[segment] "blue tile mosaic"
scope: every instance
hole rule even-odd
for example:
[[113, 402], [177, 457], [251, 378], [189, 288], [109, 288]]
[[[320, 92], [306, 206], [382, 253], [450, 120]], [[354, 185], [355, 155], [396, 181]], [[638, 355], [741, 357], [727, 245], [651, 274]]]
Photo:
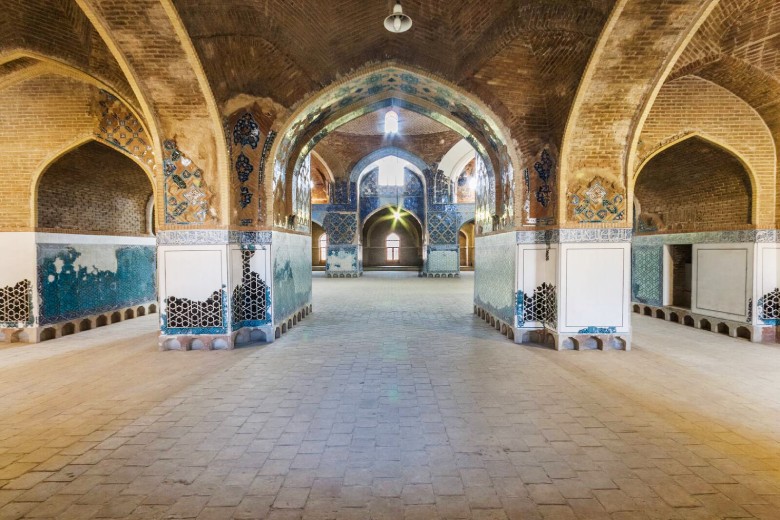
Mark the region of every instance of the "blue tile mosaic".
[[355, 245], [345, 245], [329, 246], [327, 251], [326, 270], [329, 275], [340, 274], [359, 274], [360, 269], [359, 254], [359, 246]]
[[312, 276], [311, 265], [311, 236], [286, 233], [282, 232], [273, 232], [272, 249], [273, 273], [273, 288], [272, 295], [274, 324], [286, 319], [298, 310], [311, 303]]
[[578, 331], [579, 334], [615, 334], [617, 331], [616, 327], [603, 327], [589, 326]]
[[357, 216], [353, 213], [341, 213], [334, 212], [325, 214], [323, 222], [323, 227], [328, 237], [328, 243], [334, 245], [351, 244], [355, 241], [357, 230]]
[[38, 244], [38, 290], [40, 298], [40, 324], [50, 324], [148, 302], [156, 300], [156, 269], [155, 248], [147, 246], [109, 245], [86, 245]]
[[655, 246], [632, 246], [632, 264], [631, 269], [632, 285], [632, 301], [658, 306], [663, 305], [663, 248]]
[[475, 303], [509, 324], [515, 324], [516, 300], [515, 282], [516, 272], [516, 233], [503, 233], [476, 238], [475, 256], [479, 266], [475, 271]]
[[431, 211], [428, 215], [428, 229], [430, 244], [452, 244], [457, 245], [459, 224], [456, 213], [448, 212], [437, 212]]

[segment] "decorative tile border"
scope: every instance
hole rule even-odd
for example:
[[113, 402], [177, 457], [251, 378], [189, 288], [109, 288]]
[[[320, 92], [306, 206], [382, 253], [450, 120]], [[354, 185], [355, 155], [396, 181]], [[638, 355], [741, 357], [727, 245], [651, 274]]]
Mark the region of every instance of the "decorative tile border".
[[719, 231], [652, 235], [640, 236], [635, 236], [633, 240], [633, 244], [642, 245], [685, 244], [714, 243], [752, 243], [756, 242], [767, 243], [777, 242], [780, 235], [777, 230], [744, 230], [740, 231]]
[[610, 243], [631, 242], [633, 231], [629, 228], [615, 228], [603, 229], [586, 228], [582, 229], [565, 229], [541, 231], [520, 231], [516, 232], [517, 244], [538, 244], [561, 243]]
[[230, 243], [245, 244], [271, 244], [271, 231], [246, 232], [242, 231], [214, 230], [176, 230], [174, 231], [160, 231], [157, 236], [157, 246], [172, 245], [222, 245]]

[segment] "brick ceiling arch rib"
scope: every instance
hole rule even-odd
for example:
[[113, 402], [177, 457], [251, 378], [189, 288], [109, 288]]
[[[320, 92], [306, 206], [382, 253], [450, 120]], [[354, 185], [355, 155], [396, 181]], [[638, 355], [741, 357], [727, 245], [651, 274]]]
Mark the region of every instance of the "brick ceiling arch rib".
[[4, 6], [6, 28], [0, 32], [0, 54], [10, 54], [21, 53], [26, 55], [44, 57], [80, 70], [97, 78], [111, 87], [137, 108], [138, 104], [133, 92], [119, 65], [96, 30], [85, 15], [74, 2], [67, 0], [27, 0], [21, 1], [9, 0], [13, 5]]
[[222, 133], [222, 122], [217, 104], [196, 52], [177, 12], [170, 0], [140, 0], [130, 4], [121, 0], [76, 0], [106, 41], [128, 77], [141, 102], [148, 120], [153, 120], [156, 151], [162, 156], [162, 141], [171, 140], [174, 148], [182, 152], [203, 171], [204, 182], [217, 189], [217, 203], [208, 207], [208, 219], [228, 222], [229, 190], [226, 184], [230, 177], [226, 142]]
[[[626, 173], [633, 170], [634, 151], [645, 119], [654, 99], [685, 47], [717, 4], [717, 0], [682, 0], [675, 2], [658, 2], [654, 0], [620, 0], [612, 12], [584, 73], [567, 122], [561, 149], [560, 168], [561, 182], [559, 212], [559, 221], [563, 223], [575, 217], [569, 213], [568, 194], [583, 189], [598, 178], [611, 185], [617, 198], [626, 199], [630, 208], [630, 194], [626, 190]], [[625, 226], [630, 216], [620, 210], [600, 223]]]

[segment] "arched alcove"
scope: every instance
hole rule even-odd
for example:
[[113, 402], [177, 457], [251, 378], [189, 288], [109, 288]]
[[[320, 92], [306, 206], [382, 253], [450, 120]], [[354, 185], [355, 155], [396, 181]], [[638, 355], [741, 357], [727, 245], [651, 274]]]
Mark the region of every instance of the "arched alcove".
[[646, 162], [638, 175], [635, 187], [636, 230], [640, 233], [665, 232], [673, 233], [753, 228], [752, 213], [753, 195], [750, 173], [742, 161], [737, 156], [707, 140], [695, 136], [677, 143], [663, 150]]
[[108, 234], [137, 235], [149, 234], [153, 231], [147, 228], [151, 225], [149, 202], [152, 197], [153, 188], [144, 170], [134, 161], [119, 151], [96, 141], [90, 141], [62, 155], [45, 170], [38, 182], [37, 193], [37, 228], [61, 232], [95, 232]]
[[[363, 226], [362, 236], [363, 250], [363, 262], [365, 267], [389, 266], [410, 267], [418, 267], [422, 265], [422, 238], [423, 234], [421, 224], [411, 213], [392, 207], [385, 207], [375, 212], [367, 218]], [[397, 256], [388, 253], [388, 237], [392, 234], [398, 237], [398, 247]]]

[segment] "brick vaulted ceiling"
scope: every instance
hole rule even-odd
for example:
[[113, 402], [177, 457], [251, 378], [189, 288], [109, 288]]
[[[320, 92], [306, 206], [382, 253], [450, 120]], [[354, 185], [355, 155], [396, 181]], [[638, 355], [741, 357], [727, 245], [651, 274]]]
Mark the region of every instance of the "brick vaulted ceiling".
[[579, 78], [615, 0], [493, 0], [488, 5], [482, 0], [404, 0], [404, 10], [415, 20], [412, 30], [399, 36], [385, 31], [382, 24], [394, 0], [342, 0], [334, 3], [317, 0], [250, 0], [243, 2], [216, 0], [173, 0], [202, 61], [218, 102], [224, 102], [239, 94], [268, 97], [285, 106], [294, 107], [304, 96], [367, 64], [390, 60], [430, 71], [476, 94], [504, 119], [524, 149], [525, 140], [560, 137]]

